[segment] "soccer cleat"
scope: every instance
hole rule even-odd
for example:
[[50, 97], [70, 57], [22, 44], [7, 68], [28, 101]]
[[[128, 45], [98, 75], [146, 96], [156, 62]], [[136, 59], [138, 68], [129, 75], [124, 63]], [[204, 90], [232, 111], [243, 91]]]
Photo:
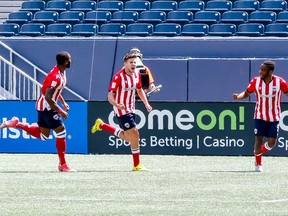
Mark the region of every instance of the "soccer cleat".
[[104, 123], [99, 117], [97, 120], [96, 118], [96, 120], [92, 128], [91, 127], [91, 132], [94, 133], [97, 131], [101, 131], [102, 129], [101, 130], [100, 125]]
[[19, 123], [19, 119], [18, 118], [14, 116], [12, 119], [5, 122], [0, 125], [0, 129], [7, 128], [7, 127], [9, 128], [13, 128]]
[[67, 164], [66, 163], [62, 165], [59, 164], [58, 166], [58, 170], [61, 172], [76, 172], [76, 170], [72, 168]]
[[138, 165], [133, 167], [132, 171], [148, 171], [148, 169], [143, 166], [144, 165], [139, 164]]
[[255, 165], [255, 172], [262, 172], [263, 170], [262, 165]]

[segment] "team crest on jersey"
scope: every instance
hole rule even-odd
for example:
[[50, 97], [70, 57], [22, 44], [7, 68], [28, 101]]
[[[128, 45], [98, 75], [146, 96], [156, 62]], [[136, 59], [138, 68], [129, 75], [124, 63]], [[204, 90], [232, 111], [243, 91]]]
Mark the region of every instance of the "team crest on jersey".
[[59, 116], [60, 115], [56, 114], [52, 117], [56, 120], [59, 120]]
[[126, 123], [124, 124], [125, 128], [129, 128], [130, 126], [130, 124], [128, 123]]
[[57, 82], [53, 81], [52, 80], [51, 86], [54, 87], [57, 85]]

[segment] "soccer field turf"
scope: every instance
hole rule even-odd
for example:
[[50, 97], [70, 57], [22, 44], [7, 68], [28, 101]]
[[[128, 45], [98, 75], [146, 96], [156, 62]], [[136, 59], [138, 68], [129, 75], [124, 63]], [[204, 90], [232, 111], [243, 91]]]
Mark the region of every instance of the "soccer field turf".
[[189, 215], [218, 216], [245, 215], [249, 216], [262, 215], [288, 215], [288, 192], [287, 188], [288, 176], [288, 159], [284, 157], [263, 157], [263, 163], [264, 173], [254, 173], [253, 157], [231, 157], [191, 156], [176, 156], [142, 155], [142, 163], [151, 170], [147, 172], [132, 172], [132, 155], [67, 155], [67, 160], [72, 167], [79, 171], [75, 173], [60, 173], [57, 169], [58, 157], [54, 154], [1, 154], [0, 167], [0, 185], [1, 189], [0, 203], [1, 215], [94, 215]]

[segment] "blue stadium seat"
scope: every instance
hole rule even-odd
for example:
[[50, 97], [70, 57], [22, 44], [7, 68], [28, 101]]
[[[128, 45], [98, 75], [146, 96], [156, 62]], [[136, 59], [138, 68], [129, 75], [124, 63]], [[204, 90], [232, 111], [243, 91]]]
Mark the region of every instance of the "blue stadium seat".
[[260, 6], [259, 10], [263, 10], [272, 11], [278, 12], [287, 10], [287, 2], [284, 0], [263, 0], [260, 5]]
[[61, 12], [70, 10], [71, 6], [71, 2], [70, 1], [60, 0], [52, 0], [48, 1], [46, 5], [45, 10], [53, 11], [57, 11], [58, 13], [62, 13]]
[[245, 24], [240, 24], [236, 33], [236, 35], [241, 36], [263, 36], [264, 34], [264, 25], [260, 23], [243, 23]]
[[96, 24], [74, 24], [72, 28], [71, 35], [76, 36], [83, 36], [88, 37], [93, 36], [98, 34], [98, 25]]
[[84, 17], [84, 22], [87, 23], [92, 23], [100, 25], [103, 24], [110, 22], [112, 14], [110, 13], [112, 12], [106, 11], [89, 11], [91, 12], [87, 12], [85, 19]]
[[224, 12], [221, 17], [221, 23], [228, 23], [235, 24], [239, 24], [243, 23], [248, 22], [248, 13], [243, 11], [226, 11], [228, 12]]
[[126, 31], [126, 26], [124, 24], [118, 23], [108, 23], [106, 24], [102, 24], [100, 27], [100, 32], [99, 30], [98, 35], [102, 35], [119, 36], [124, 35]]
[[234, 24], [229, 24], [217, 23], [219, 24], [215, 24], [211, 25], [209, 31], [208, 35], [213, 36], [234, 36], [236, 33], [236, 25]]
[[209, 30], [209, 26], [206, 24], [187, 24], [183, 26], [182, 29], [181, 35], [186, 36], [204, 36], [208, 35]]
[[271, 23], [273, 24], [268, 24], [266, 27], [265, 35], [268, 36], [272, 36], [287, 37], [288, 35], [288, 24], [286, 23]]
[[84, 19], [84, 12], [76, 11], [65, 11], [61, 13], [58, 20], [56, 21], [59, 23], [67, 23], [73, 25], [78, 23], [82, 23]]
[[176, 1], [166, 0], [159, 0], [152, 2], [152, 4], [150, 10], [152, 10], [163, 11], [167, 13], [174, 10], [177, 10], [178, 6], [177, 2]]
[[74, 1], [71, 6], [70, 10], [73, 11], [81, 11], [85, 13], [87, 13], [89, 11], [96, 10], [97, 4], [95, 1], [81, 0], [76, 0], [78, 1]]
[[232, 3], [231, 1], [223, 0], [209, 0], [211, 1], [207, 1], [206, 4], [205, 10], [209, 10], [223, 12], [228, 11], [232, 9]]
[[45, 6], [46, 3], [43, 1], [34, 0], [32, 1], [26, 1], [22, 2], [22, 4], [20, 10], [29, 11], [31, 11], [33, 13], [38, 12], [36, 11], [44, 10]]
[[63, 36], [67, 36], [71, 34], [72, 26], [70, 24], [58, 23], [54, 23], [56, 24], [51, 24], [47, 26], [45, 33], [46, 35], [53, 36], [57, 36], [61, 37]]
[[168, 23], [177, 23], [182, 25], [190, 23], [193, 21], [193, 13], [189, 11], [171, 11], [167, 14], [166, 21]]
[[151, 11], [144, 11], [140, 13], [139, 17], [138, 22], [143, 23], [150, 23], [154, 25], [159, 24], [165, 21], [166, 19], [166, 13], [162, 11], [153, 11], [149, 10]]
[[288, 11], [281, 11], [283, 12], [279, 12], [277, 17], [276, 20], [277, 23], [288, 23]]
[[46, 26], [50, 24], [56, 23], [59, 17], [59, 16], [58, 12], [54, 11], [39, 11], [34, 14], [34, 17], [31, 22], [36, 23], [41, 23], [46, 25]]
[[183, 10], [187, 11], [187, 10], [192, 12], [196, 12], [204, 10], [205, 4], [205, 2], [201, 0], [183, 0], [185, 1], [180, 1], [178, 5], [178, 10]]
[[123, 3], [122, 1], [114, 0], [110, 0], [108, 1], [102, 1], [98, 2], [98, 9], [97, 7], [98, 10], [111, 11], [109, 12], [122, 11], [123, 9]]
[[251, 13], [249, 18], [248, 21], [250, 23], [259, 23], [268, 24], [276, 21], [276, 13], [272, 11], [255, 11]]
[[113, 22], [124, 23], [122, 24], [128, 25], [137, 21], [138, 19], [138, 12], [134, 11], [117, 11], [112, 14], [112, 17], [110, 21]]
[[133, 0], [125, 2], [125, 5], [124, 10], [137, 11], [138, 13], [141, 12], [150, 10], [150, 5], [151, 5], [149, 1], [138, 1]]
[[8, 20], [7, 18], [6, 23], [15, 23], [21, 26], [23, 24], [27, 23], [31, 21], [33, 16], [32, 12], [26, 11], [14, 11], [8, 14]]
[[20, 29], [19, 34], [19, 35], [26, 36], [31, 36], [35, 37], [37, 36], [41, 36], [45, 35], [45, 26], [44, 24], [36, 23], [26, 23], [28, 24], [23, 24]]
[[198, 23], [210, 24], [214, 24], [219, 22], [221, 18], [221, 16], [220, 12], [214, 11], [199, 11], [195, 13], [193, 22]]
[[233, 10], [234, 10], [250, 12], [254, 11], [259, 10], [259, 5], [260, 5], [259, 1], [251, 0], [236, 0], [233, 5], [232, 11]]
[[129, 24], [127, 27], [125, 35], [142, 36], [147, 36], [152, 35], [154, 29], [152, 24], [146, 23], [136, 23], [132, 24]]
[[3, 36], [8, 37], [13, 36], [17, 36], [19, 33], [20, 26], [18, 24], [8, 23], [3, 23], [5, 24], [0, 24], [0, 35]]
[[160, 24], [157, 24], [155, 27], [153, 34], [155, 36], [177, 36], [181, 35], [181, 26], [180, 24], [170, 23], [164, 23]]

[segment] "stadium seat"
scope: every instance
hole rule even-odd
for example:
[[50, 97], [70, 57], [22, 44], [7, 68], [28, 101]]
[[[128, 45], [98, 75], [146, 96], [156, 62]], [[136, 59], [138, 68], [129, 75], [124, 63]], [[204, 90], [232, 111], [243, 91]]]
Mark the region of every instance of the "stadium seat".
[[94, 24], [74, 24], [72, 28], [71, 35], [76, 36], [83, 36], [88, 37], [92, 36], [97, 35], [98, 31], [98, 25]]
[[233, 10], [234, 10], [250, 12], [254, 11], [259, 10], [259, 1], [251, 0], [236, 0], [233, 5], [232, 11]]
[[150, 23], [154, 25], [154, 26], [163, 22], [166, 20], [166, 13], [162, 11], [144, 11], [140, 13], [139, 17], [138, 22], [143, 23]]
[[195, 13], [193, 22], [198, 23], [211, 24], [218, 23], [220, 21], [221, 17], [221, 16], [220, 12], [214, 11], [199, 11]]
[[276, 13], [272, 11], [255, 11], [251, 13], [249, 18], [248, 21], [250, 23], [259, 23], [268, 24], [276, 21]]
[[287, 2], [284, 0], [263, 0], [260, 5], [260, 6], [259, 10], [263, 10], [272, 11], [278, 12], [287, 10]]
[[6, 23], [15, 23], [21, 26], [23, 24], [27, 23], [31, 21], [33, 16], [32, 12], [26, 11], [14, 11], [8, 14], [8, 20], [7, 18]]
[[126, 25], [136, 22], [138, 19], [138, 12], [134, 11], [117, 11], [112, 14], [111, 22], [115, 22], [122, 23]]
[[224, 12], [221, 17], [221, 23], [228, 23], [235, 24], [239, 24], [243, 23], [248, 22], [248, 13], [243, 11], [226, 11], [228, 12]]
[[205, 10], [212, 11], [210, 10], [214, 11], [223, 12], [228, 11], [232, 9], [232, 3], [231, 1], [223, 0], [209, 0], [211, 1], [207, 1], [206, 4]]
[[193, 13], [189, 11], [171, 11], [167, 14], [166, 21], [168, 23], [177, 23], [182, 25], [190, 23], [193, 21]]
[[234, 24], [229, 24], [217, 23], [219, 24], [215, 24], [211, 25], [209, 31], [208, 35], [213, 36], [234, 36], [236, 33], [236, 25]]
[[164, 23], [160, 24], [157, 24], [155, 27], [153, 34], [155, 36], [179, 36], [181, 33], [181, 26], [180, 24], [170, 23]]
[[41, 23], [46, 25], [46, 26], [53, 23], [57, 22], [57, 21], [59, 17], [59, 16], [58, 12], [54, 11], [39, 11], [34, 14], [34, 17], [31, 22], [36, 23]]
[[19, 33], [20, 26], [18, 24], [8, 23], [3, 23], [5, 24], [0, 24], [0, 35], [3, 36], [8, 37], [13, 36], [17, 36]]
[[159, 0], [152, 2], [150, 10], [152, 10], [163, 11], [167, 13], [174, 10], [177, 10], [178, 6], [178, 5], [176, 1], [166, 0]]
[[204, 10], [205, 4], [205, 2], [200, 0], [183, 0], [185, 1], [180, 1], [178, 5], [178, 10], [183, 10], [188, 11], [186, 10], [193, 12], [201, 11]]
[[268, 36], [272, 36], [287, 37], [288, 35], [288, 24], [286, 23], [271, 23], [273, 24], [268, 24], [266, 27], [265, 35]]
[[99, 30], [98, 35], [102, 35], [119, 36], [124, 35], [126, 31], [126, 26], [124, 24], [118, 23], [108, 23], [106, 24], [102, 24], [100, 27], [100, 32]]
[[61, 13], [58, 20], [56, 21], [59, 23], [67, 23], [73, 25], [78, 23], [82, 23], [84, 19], [84, 12], [76, 11], [65, 11]]
[[30, 11], [30, 12], [34, 13], [41, 10], [44, 10], [45, 6], [46, 3], [43, 1], [33, 0], [35, 1], [26, 1], [22, 2], [22, 4], [20, 10], [26, 11]]
[[87, 12], [85, 19], [84, 17], [84, 22], [86, 23], [90, 23], [99, 24], [97, 25], [105, 24], [109, 22], [110, 22], [112, 14], [110, 13], [112, 12], [106, 11], [89, 11], [91, 12]]
[[260, 23], [243, 23], [245, 24], [240, 24], [236, 33], [236, 35], [241, 36], [263, 36], [264, 34], [264, 25]]
[[43, 36], [45, 33], [45, 26], [44, 24], [36, 23], [26, 23], [28, 24], [23, 24], [20, 29], [19, 34], [19, 35], [26, 36], [32, 36], [34, 37], [39, 36]]
[[51, 24], [47, 26], [45, 33], [46, 35], [53, 36], [60, 36], [58, 37], [67, 36], [71, 34], [71, 32], [72, 26], [70, 24], [58, 23], [54, 23], [56, 24]]
[[204, 36], [208, 35], [209, 30], [209, 26], [206, 24], [187, 24], [183, 26], [182, 30], [181, 35], [186, 36]]
[[125, 35], [142, 36], [147, 36], [152, 35], [153, 31], [153, 25], [148, 23], [136, 23], [132, 24], [129, 24], [127, 27]]
[[57, 11], [58, 13], [62, 13], [61, 12], [70, 10], [71, 6], [71, 2], [70, 1], [60, 0], [52, 0], [48, 1], [46, 5], [45, 10], [53, 11]]
[[279, 12], [277, 17], [276, 20], [277, 23], [288, 23], [288, 11], [281, 11], [283, 12]]
[[150, 5], [151, 5], [149, 1], [138, 1], [133, 0], [125, 2], [125, 5], [124, 10], [137, 11], [138, 13], [141, 12], [150, 10]]
[[99, 1], [98, 4], [98, 8], [96, 9], [100, 10], [113, 12], [118, 11], [122, 11], [123, 9], [123, 3], [122, 1], [114, 0], [110, 0], [108, 1]]
[[87, 13], [89, 11], [96, 10], [97, 5], [95, 1], [79, 0], [72, 2], [71, 9], [69, 10], [74, 11], [81, 11], [85, 13]]

